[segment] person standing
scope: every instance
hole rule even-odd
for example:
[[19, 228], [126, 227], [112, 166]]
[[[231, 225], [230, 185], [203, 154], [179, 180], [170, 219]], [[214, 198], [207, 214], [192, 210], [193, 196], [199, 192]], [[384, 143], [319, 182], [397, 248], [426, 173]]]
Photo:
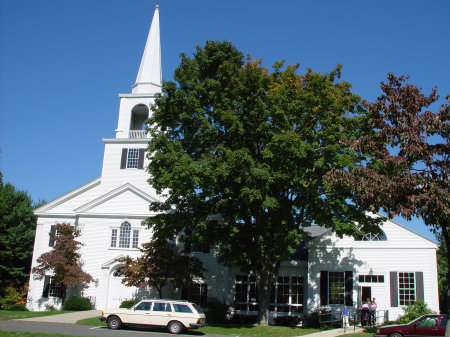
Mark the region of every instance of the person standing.
[[349, 311], [347, 307], [348, 306], [344, 306], [344, 307], [341, 312], [342, 321], [342, 325], [344, 329], [349, 327]]
[[371, 324], [374, 325], [376, 324], [376, 318], [377, 304], [374, 297], [373, 299], [370, 303], [371, 320]]

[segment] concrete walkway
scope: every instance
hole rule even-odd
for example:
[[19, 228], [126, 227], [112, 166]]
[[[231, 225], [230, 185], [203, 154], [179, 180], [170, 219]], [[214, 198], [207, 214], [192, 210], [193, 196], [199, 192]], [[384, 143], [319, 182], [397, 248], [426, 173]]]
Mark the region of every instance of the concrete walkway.
[[87, 311], [81, 311], [63, 314], [52, 315], [48, 316], [35, 317], [29, 318], [19, 319], [17, 320], [30, 321], [40, 322], [61, 323], [67, 323], [74, 324], [78, 321], [82, 319], [96, 317], [100, 317], [103, 311], [100, 310], [91, 310]]
[[353, 326], [352, 327], [345, 329], [345, 333], [343, 328], [339, 328], [335, 329], [327, 330], [322, 331], [306, 335], [306, 336], [311, 337], [333, 337], [341, 335], [348, 334], [363, 332], [363, 330], [361, 327], [357, 326], [355, 330]]

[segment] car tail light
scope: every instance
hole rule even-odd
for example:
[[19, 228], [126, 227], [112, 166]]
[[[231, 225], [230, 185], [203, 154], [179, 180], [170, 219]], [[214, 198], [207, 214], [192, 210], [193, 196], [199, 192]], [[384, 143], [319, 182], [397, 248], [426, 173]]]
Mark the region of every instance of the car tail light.
[[102, 318], [104, 315], [104, 311], [102, 311]]
[[201, 323], [201, 319], [199, 317], [197, 320], [197, 324], [200, 324]]

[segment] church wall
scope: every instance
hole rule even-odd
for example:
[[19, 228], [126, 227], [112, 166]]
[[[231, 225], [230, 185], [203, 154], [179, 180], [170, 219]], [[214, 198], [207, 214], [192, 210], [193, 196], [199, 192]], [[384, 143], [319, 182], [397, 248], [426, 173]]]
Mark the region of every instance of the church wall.
[[[390, 272], [400, 272], [423, 273], [423, 286], [424, 300], [432, 310], [439, 312], [439, 305], [437, 287], [437, 277], [436, 250], [432, 248], [425, 249], [421, 248], [387, 248], [375, 247], [379, 242], [362, 241], [358, 243], [366, 243], [368, 247], [364, 248], [339, 248], [331, 246], [319, 248], [312, 245], [309, 248], [309, 267], [308, 296], [309, 300], [308, 307], [311, 310], [320, 304], [320, 271], [327, 271], [344, 272], [353, 271], [353, 287], [352, 296], [354, 303], [353, 307], [348, 308], [352, 311], [359, 310], [361, 303], [366, 298], [361, 298], [362, 287], [371, 288], [371, 295], [377, 299], [378, 310], [389, 310], [389, 319], [393, 320], [403, 313], [402, 306], [391, 307], [391, 287]], [[384, 277], [384, 283], [373, 283], [359, 282], [359, 275], [380, 275]], [[342, 305], [328, 305], [328, 307], [337, 313], [342, 309]]]

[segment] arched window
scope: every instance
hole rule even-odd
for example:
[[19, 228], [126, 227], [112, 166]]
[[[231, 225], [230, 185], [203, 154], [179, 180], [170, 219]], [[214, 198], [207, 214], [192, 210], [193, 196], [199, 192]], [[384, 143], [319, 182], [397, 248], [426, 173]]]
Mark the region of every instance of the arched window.
[[131, 224], [128, 222], [126, 221], [122, 223], [120, 227], [119, 244], [119, 248], [129, 248], [130, 244], [131, 228]]
[[386, 241], [387, 239], [386, 234], [381, 230], [377, 233], [368, 233], [363, 236], [362, 236], [361, 240], [364, 241]]
[[124, 276], [120, 275], [120, 273], [124, 267], [119, 267], [114, 270], [112, 275], [114, 276], [112, 277], [122, 277]]

